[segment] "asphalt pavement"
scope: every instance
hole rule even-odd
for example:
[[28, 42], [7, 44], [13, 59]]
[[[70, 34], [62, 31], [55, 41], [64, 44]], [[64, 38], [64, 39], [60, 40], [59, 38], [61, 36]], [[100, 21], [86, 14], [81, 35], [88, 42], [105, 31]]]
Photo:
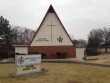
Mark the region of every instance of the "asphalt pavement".
[[[91, 63], [84, 61], [68, 61], [56, 60], [57, 61], [53, 60], [43, 60], [42, 63], [61, 63], [74, 64], [80, 64], [93, 66], [106, 67], [110, 67], [110, 65], [104, 64]], [[0, 64], [15, 64], [15, 62], [0, 62]]]

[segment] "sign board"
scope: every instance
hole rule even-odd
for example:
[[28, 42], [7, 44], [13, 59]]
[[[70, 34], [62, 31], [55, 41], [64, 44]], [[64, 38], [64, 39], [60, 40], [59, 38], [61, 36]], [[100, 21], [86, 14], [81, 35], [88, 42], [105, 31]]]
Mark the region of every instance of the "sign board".
[[35, 55], [17, 55], [16, 58], [16, 62], [17, 66], [28, 65], [37, 64], [41, 63], [41, 55], [39, 54]]
[[38, 54], [34, 55], [16, 55], [16, 74], [19, 75], [31, 73], [40, 72], [41, 70], [40, 64], [41, 62], [41, 54]]
[[36, 64], [38, 65], [34, 65], [22, 66], [17, 67], [17, 69], [16, 74], [19, 75], [31, 73], [42, 71], [41, 70], [40, 64]]

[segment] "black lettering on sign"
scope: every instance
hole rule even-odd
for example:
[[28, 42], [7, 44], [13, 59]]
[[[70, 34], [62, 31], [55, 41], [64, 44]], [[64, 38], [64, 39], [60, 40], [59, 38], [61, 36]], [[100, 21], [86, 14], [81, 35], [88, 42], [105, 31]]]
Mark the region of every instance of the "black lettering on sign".
[[40, 41], [38, 42], [43, 41], [50, 41], [46, 38], [39, 38], [35, 41]]
[[37, 68], [33, 66], [35, 65], [28, 65], [30, 66], [25, 66], [27, 67], [23, 69], [23, 71], [32, 69], [36, 69]]

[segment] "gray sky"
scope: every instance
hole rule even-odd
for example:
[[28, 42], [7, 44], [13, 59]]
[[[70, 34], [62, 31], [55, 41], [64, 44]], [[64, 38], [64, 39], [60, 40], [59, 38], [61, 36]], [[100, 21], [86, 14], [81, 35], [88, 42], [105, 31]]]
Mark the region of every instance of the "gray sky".
[[0, 0], [0, 15], [9, 20], [10, 24], [13, 25], [25, 27], [30, 28], [34, 30], [36, 30], [39, 26], [44, 16], [47, 11], [48, 7], [49, 9], [50, 4], [52, 4], [55, 10], [59, 17], [66, 29], [69, 34], [74, 35], [72, 36], [76, 39], [85, 39], [87, 40], [88, 35], [91, 29], [97, 28], [110, 27], [110, 0]]

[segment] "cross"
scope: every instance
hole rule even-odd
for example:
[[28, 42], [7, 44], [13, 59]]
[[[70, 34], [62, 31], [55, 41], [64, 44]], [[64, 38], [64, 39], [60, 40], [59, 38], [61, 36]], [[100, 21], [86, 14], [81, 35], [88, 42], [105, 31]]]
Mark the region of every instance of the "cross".
[[46, 25], [51, 27], [51, 42], [52, 40], [52, 27], [57, 25], [53, 25], [52, 22], [52, 20], [50, 25]]

